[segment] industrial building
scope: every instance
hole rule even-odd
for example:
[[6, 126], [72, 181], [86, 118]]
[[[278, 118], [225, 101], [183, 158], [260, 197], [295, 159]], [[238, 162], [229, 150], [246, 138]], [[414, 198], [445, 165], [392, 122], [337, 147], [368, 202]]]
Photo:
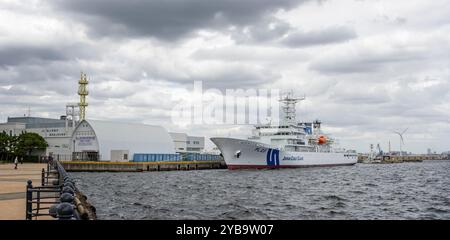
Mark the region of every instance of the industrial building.
[[194, 136], [190, 136], [185, 133], [169, 133], [172, 138], [175, 145], [175, 151], [178, 153], [200, 153], [204, 151], [205, 143], [205, 138], [203, 137]]
[[25, 132], [32, 132], [36, 133], [40, 135], [47, 141], [48, 145], [46, 150], [45, 155], [71, 155], [70, 142], [72, 134], [72, 125], [75, 123], [69, 122], [68, 123], [64, 116], [60, 119], [56, 119], [35, 117], [8, 117], [7, 122], [0, 124], [0, 131], [8, 134], [11, 136], [17, 136]]

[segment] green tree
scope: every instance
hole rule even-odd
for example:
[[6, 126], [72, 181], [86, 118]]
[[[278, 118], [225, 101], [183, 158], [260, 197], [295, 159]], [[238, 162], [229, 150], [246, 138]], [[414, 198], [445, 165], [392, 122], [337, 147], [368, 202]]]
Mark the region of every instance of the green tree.
[[47, 148], [48, 144], [43, 137], [36, 133], [29, 133], [25, 132], [18, 136], [16, 141], [14, 145], [14, 153], [17, 155], [31, 155], [32, 151], [35, 150], [44, 150]]
[[8, 153], [9, 155], [10, 149], [11, 137], [3, 131], [4, 132], [0, 132], [0, 160], [3, 160], [8, 158]]

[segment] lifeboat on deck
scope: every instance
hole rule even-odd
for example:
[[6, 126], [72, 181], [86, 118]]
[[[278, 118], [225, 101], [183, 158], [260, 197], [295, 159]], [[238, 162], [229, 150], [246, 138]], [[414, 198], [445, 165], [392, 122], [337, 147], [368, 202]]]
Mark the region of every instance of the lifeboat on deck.
[[319, 136], [317, 143], [320, 145], [326, 144], [327, 142], [327, 138], [325, 136], [321, 135], [322, 136]]

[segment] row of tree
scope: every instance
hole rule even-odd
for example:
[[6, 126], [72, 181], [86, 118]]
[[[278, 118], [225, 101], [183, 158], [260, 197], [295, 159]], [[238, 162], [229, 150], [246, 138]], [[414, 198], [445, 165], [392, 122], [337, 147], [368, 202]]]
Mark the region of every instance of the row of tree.
[[0, 132], [0, 160], [13, 160], [16, 156], [19, 157], [30, 156], [35, 151], [39, 151], [47, 149], [48, 144], [43, 137], [36, 133], [31, 133], [25, 132], [17, 136], [11, 136], [4, 132]]

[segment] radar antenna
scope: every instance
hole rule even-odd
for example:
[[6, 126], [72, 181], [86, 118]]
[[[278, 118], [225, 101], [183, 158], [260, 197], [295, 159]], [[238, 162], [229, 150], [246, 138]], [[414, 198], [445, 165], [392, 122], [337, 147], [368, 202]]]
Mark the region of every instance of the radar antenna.
[[282, 110], [284, 114], [284, 120], [289, 123], [295, 123], [296, 117], [296, 104], [297, 102], [305, 100], [305, 96], [303, 97], [295, 97], [293, 96], [293, 92], [291, 91], [286, 94], [282, 97], [281, 97], [279, 101], [283, 104], [282, 109]]

